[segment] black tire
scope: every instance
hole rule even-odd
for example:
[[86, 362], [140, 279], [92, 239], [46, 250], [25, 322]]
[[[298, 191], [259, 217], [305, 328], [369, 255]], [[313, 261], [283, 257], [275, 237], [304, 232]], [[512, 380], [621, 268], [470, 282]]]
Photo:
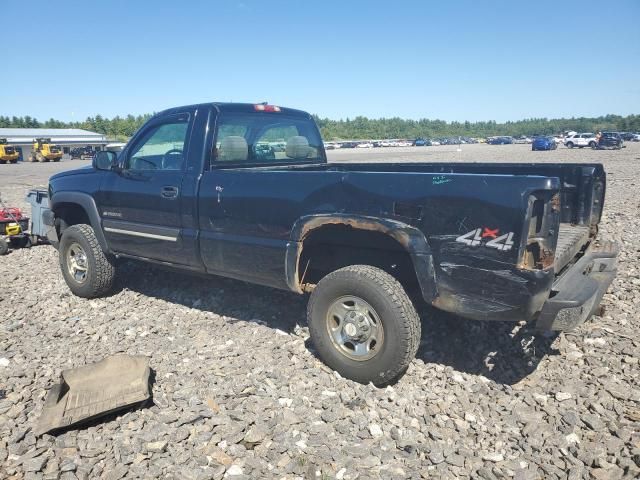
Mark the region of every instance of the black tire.
[[536, 151], [536, 148], [532, 146], [532, 151]]
[[0, 159], [0, 164], [5, 164], [8, 162], [5, 160]]
[[566, 144], [567, 148], [571, 148], [570, 149], [574, 147], [574, 144], [571, 142], [569, 142]]
[[18, 163], [18, 159], [13, 159], [15, 160], [10, 160], [11, 165], [12, 164], [16, 164]]
[[593, 141], [592, 141], [590, 142], [589, 143], [589, 147], [593, 149], [597, 147], [597, 143]]
[[14, 248], [29, 248], [33, 245], [31, 245], [31, 241], [28, 235], [23, 235], [25, 236], [15, 237], [11, 237], [9, 241], [10, 245]]
[[[59, 260], [63, 276], [71, 291], [77, 296], [85, 298], [96, 298], [109, 293], [112, 289], [115, 276], [115, 261], [103, 252], [91, 226], [86, 224], [78, 224], [66, 228], [63, 232], [59, 247]], [[84, 256], [85, 275], [81, 278], [74, 277], [70, 271], [70, 250], [80, 247]]]
[[[379, 386], [386, 384], [402, 375], [415, 356], [419, 345], [421, 330], [420, 318], [401, 284], [393, 277], [381, 269], [365, 265], [353, 265], [334, 271], [323, 278], [315, 288], [308, 303], [307, 314], [309, 328], [312, 341], [322, 360], [330, 367], [345, 377], [361, 383], [372, 383]], [[329, 331], [329, 308], [344, 296], [355, 296], [369, 304], [375, 311], [382, 326], [382, 344], [372, 358], [361, 360], [354, 360], [348, 356], [335, 344]]]
[[0, 239], [0, 256], [5, 255], [9, 253], [9, 246], [5, 239], [1, 238]]

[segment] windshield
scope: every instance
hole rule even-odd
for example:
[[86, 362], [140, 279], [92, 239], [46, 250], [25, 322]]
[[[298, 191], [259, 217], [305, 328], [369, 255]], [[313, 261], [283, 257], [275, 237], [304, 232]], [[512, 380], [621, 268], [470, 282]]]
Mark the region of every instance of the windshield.
[[314, 122], [307, 118], [296, 117], [278, 113], [257, 113], [232, 113], [222, 114], [219, 118], [216, 137], [214, 160], [218, 163], [262, 163], [313, 162], [323, 161], [322, 152], [322, 141]]

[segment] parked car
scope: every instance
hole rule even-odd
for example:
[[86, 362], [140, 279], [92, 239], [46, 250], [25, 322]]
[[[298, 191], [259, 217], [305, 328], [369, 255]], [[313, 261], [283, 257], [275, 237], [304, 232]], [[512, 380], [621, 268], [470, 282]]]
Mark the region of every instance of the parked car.
[[597, 145], [597, 148], [606, 148], [621, 149], [623, 146], [623, 140], [619, 133], [615, 132], [602, 132], [602, 133]]
[[80, 147], [72, 148], [69, 152], [71, 159], [88, 159], [92, 158], [95, 152], [91, 146], [87, 146], [85, 147]]
[[515, 143], [513, 137], [509, 136], [499, 136], [497, 137], [492, 137], [488, 139], [487, 143], [493, 145], [499, 145], [511, 144]]
[[415, 139], [415, 140], [413, 143], [414, 146], [430, 146], [431, 144], [432, 143], [428, 140], [418, 137], [420, 138]]
[[523, 135], [514, 139], [514, 143], [519, 144], [528, 144], [532, 143], [532, 139], [529, 137]]
[[352, 148], [356, 148], [358, 144], [357, 142], [341, 142], [340, 144], [340, 148], [345, 148], [349, 149]]
[[374, 148], [374, 146], [372, 142], [361, 142], [356, 145], [356, 148]]
[[635, 134], [631, 132], [620, 132], [620, 135], [623, 141], [633, 141], [635, 136]]
[[[191, 273], [219, 275], [303, 294], [311, 293], [307, 312], [310, 337], [320, 358], [343, 376], [363, 383], [386, 384], [405, 373], [421, 342], [421, 320], [413, 301], [419, 301], [470, 319], [498, 321], [534, 321], [540, 330], [568, 330], [592, 316], [615, 275], [616, 245], [596, 239], [603, 207], [606, 177], [601, 164], [433, 163], [329, 163], [314, 118], [303, 111], [261, 104], [209, 103], [168, 109], [153, 116], [136, 133], [122, 152], [98, 151], [90, 167], [57, 173], [48, 182], [50, 208], [42, 214], [48, 237], [58, 250], [62, 276], [73, 294], [92, 299], [111, 292], [121, 258], [157, 263]], [[266, 159], [253, 147], [289, 131], [284, 152], [270, 152]]]
[[550, 136], [538, 136], [533, 139], [532, 144], [532, 151], [545, 150], [553, 150], [557, 149], [557, 144], [554, 137]]
[[567, 136], [564, 140], [564, 145], [568, 148], [572, 148], [576, 147], [581, 148], [588, 147], [595, 148], [597, 145], [597, 139], [595, 134], [591, 133], [577, 133]]

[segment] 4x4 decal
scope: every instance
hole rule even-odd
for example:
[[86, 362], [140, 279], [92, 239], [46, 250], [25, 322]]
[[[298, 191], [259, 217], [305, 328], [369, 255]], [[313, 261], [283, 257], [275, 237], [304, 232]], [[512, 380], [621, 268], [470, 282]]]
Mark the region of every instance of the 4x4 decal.
[[483, 245], [490, 248], [495, 248], [502, 251], [508, 251], [512, 249], [513, 245], [513, 232], [500, 235], [499, 229], [493, 229], [486, 227], [478, 228], [456, 238], [456, 241], [471, 246], [476, 246]]

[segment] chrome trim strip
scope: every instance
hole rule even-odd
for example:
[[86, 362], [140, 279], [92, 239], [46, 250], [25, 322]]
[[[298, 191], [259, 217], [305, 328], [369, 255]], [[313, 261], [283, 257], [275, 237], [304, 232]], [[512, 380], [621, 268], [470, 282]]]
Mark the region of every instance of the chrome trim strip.
[[147, 238], [176, 242], [178, 237], [167, 236], [141, 232], [137, 231], [127, 230], [109, 227], [104, 227], [104, 230], [112, 233], [116, 233]]

